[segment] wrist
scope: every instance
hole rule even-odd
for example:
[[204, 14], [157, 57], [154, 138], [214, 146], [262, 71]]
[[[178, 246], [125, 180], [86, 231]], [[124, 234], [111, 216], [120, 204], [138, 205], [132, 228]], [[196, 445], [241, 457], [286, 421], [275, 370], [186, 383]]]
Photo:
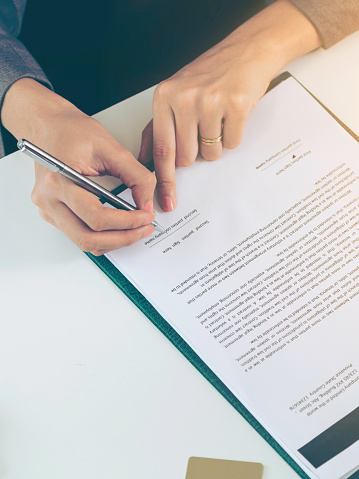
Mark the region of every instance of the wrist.
[[246, 22], [237, 29], [223, 41], [225, 43], [233, 49], [237, 49], [237, 54], [243, 54], [244, 50], [248, 52], [248, 57], [263, 63], [263, 67], [268, 71], [271, 78], [282, 68], [293, 60], [321, 46], [321, 40], [313, 24], [306, 18], [304, 14], [287, 0], [278, 0], [269, 6]]
[[8, 90], [5, 96], [3, 106], [1, 110], [1, 121], [3, 125], [16, 139], [25, 138], [37, 144], [43, 144], [46, 138], [48, 128], [55, 116], [66, 112], [71, 113], [81, 113], [76, 107], [66, 100], [35, 80], [28, 78], [22, 78], [13, 84]]

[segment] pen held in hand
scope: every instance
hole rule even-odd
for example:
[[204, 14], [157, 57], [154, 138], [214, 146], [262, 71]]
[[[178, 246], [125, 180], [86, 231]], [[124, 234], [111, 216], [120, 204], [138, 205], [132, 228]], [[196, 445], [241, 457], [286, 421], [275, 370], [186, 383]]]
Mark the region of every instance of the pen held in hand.
[[[17, 145], [19, 149], [34, 159], [39, 163], [52, 171], [57, 172], [69, 179], [75, 183], [116, 208], [123, 209], [129, 211], [134, 211], [138, 209], [129, 203], [115, 195], [109, 191], [67, 165], [26, 140], [23, 139], [18, 141]], [[151, 224], [156, 231], [165, 232], [164, 228], [160, 226], [157, 222], [153, 221]]]

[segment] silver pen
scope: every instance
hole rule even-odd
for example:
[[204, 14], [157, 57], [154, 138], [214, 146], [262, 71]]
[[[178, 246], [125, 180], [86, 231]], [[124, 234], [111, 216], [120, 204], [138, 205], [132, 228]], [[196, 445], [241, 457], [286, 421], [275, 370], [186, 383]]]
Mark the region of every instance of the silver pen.
[[[83, 188], [97, 196], [116, 208], [123, 209], [129, 211], [134, 211], [138, 209], [132, 205], [86, 177], [59, 160], [39, 148], [27, 140], [22, 139], [18, 141], [17, 145], [20, 150], [34, 159], [39, 163], [47, 168], [64, 176]], [[150, 224], [158, 231], [163, 233], [166, 231], [156, 222], [154, 221]]]

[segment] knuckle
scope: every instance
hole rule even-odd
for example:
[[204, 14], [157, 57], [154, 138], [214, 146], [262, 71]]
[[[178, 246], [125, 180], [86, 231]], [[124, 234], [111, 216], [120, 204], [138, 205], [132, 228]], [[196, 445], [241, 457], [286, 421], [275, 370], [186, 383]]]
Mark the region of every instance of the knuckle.
[[35, 187], [32, 191], [31, 196], [31, 200], [34, 205], [40, 208], [43, 206], [43, 197], [39, 192], [37, 188]]
[[160, 178], [162, 179], [158, 179], [157, 186], [157, 188], [162, 189], [164, 189], [173, 188], [174, 184], [174, 181], [170, 178]]
[[234, 113], [238, 115], [239, 114], [244, 115], [248, 113], [252, 108], [249, 97], [247, 94], [243, 93], [239, 93], [235, 94], [230, 94], [228, 97], [228, 101], [230, 108]]
[[46, 221], [47, 221], [47, 215], [44, 210], [43, 210], [39, 208], [39, 213], [40, 217]]
[[208, 100], [207, 100], [209, 104], [216, 108], [223, 103], [223, 92], [221, 91], [213, 91], [209, 96]]
[[98, 232], [102, 231], [105, 227], [105, 221], [102, 215], [100, 215], [98, 211], [89, 214], [86, 220], [87, 225], [94, 231]]
[[31, 200], [36, 206], [41, 207], [46, 203], [46, 197], [56, 193], [58, 189], [58, 179], [51, 173], [42, 176], [41, 180], [37, 181], [32, 191], [31, 196]]
[[102, 250], [93, 250], [95, 251], [90, 251], [91, 254], [98, 257], [103, 255], [103, 254]]
[[194, 87], [189, 87], [182, 89], [178, 95], [175, 101], [176, 109], [183, 112], [186, 112], [190, 110], [197, 104], [199, 92], [198, 88]]
[[90, 238], [86, 236], [84, 236], [77, 238], [74, 242], [76, 243], [79, 248], [85, 252], [95, 252], [100, 250], [98, 247], [97, 242], [93, 239]]
[[172, 148], [170, 146], [163, 142], [159, 142], [154, 145], [153, 149], [153, 153], [155, 158], [161, 160], [165, 160], [174, 156], [174, 152]]
[[156, 88], [154, 94], [154, 100], [157, 101], [161, 101], [167, 98], [168, 97], [171, 86], [171, 82], [169, 80], [165, 80], [161, 82], [160, 82]]
[[130, 230], [135, 228], [138, 227], [138, 220], [137, 220], [135, 215], [132, 214], [132, 212], [126, 211], [122, 211], [123, 219], [125, 226], [126, 229]]
[[146, 169], [146, 170], [143, 177], [143, 181], [146, 185], [151, 186], [154, 188], [155, 187], [157, 182], [155, 174], [151, 172], [152, 171]]
[[138, 222], [136, 222], [136, 220], [131, 217], [131, 218], [126, 224], [126, 229], [131, 230], [135, 228], [139, 227]]
[[221, 110], [221, 107], [223, 103], [223, 96], [222, 92], [212, 92], [202, 96], [200, 100], [200, 106], [199, 104], [200, 111], [204, 112], [204, 114], [208, 114], [209, 115], [217, 113], [220, 108]]
[[52, 223], [52, 221], [50, 217], [46, 212], [46, 211], [40, 208], [39, 209], [39, 214], [42, 219], [50, 223]]

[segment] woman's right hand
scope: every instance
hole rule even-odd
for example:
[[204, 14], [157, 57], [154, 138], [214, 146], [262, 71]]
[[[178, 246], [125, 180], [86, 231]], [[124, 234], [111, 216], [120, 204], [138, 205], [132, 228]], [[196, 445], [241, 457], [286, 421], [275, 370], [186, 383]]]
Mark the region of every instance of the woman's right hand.
[[41, 217], [61, 230], [76, 244], [83, 250], [98, 256], [112, 250], [129, 245], [151, 234], [154, 230], [150, 223], [154, 220], [153, 205], [153, 196], [156, 183], [155, 176], [143, 166], [123, 147], [113, 138], [99, 122], [80, 111], [76, 107], [32, 79], [25, 78], [14, 83], [7, 92], [1, 113], [3, 125], [18, 139], [25, 138], [65, 163], [85, 176], [110, 175], [117, 177], [131, 189], [138, 211], [127, 211], [104, 207], [97, 197], [60, 175], [35, 162], [36, 181], [32, 194], [32, 201], [38, 206]]

